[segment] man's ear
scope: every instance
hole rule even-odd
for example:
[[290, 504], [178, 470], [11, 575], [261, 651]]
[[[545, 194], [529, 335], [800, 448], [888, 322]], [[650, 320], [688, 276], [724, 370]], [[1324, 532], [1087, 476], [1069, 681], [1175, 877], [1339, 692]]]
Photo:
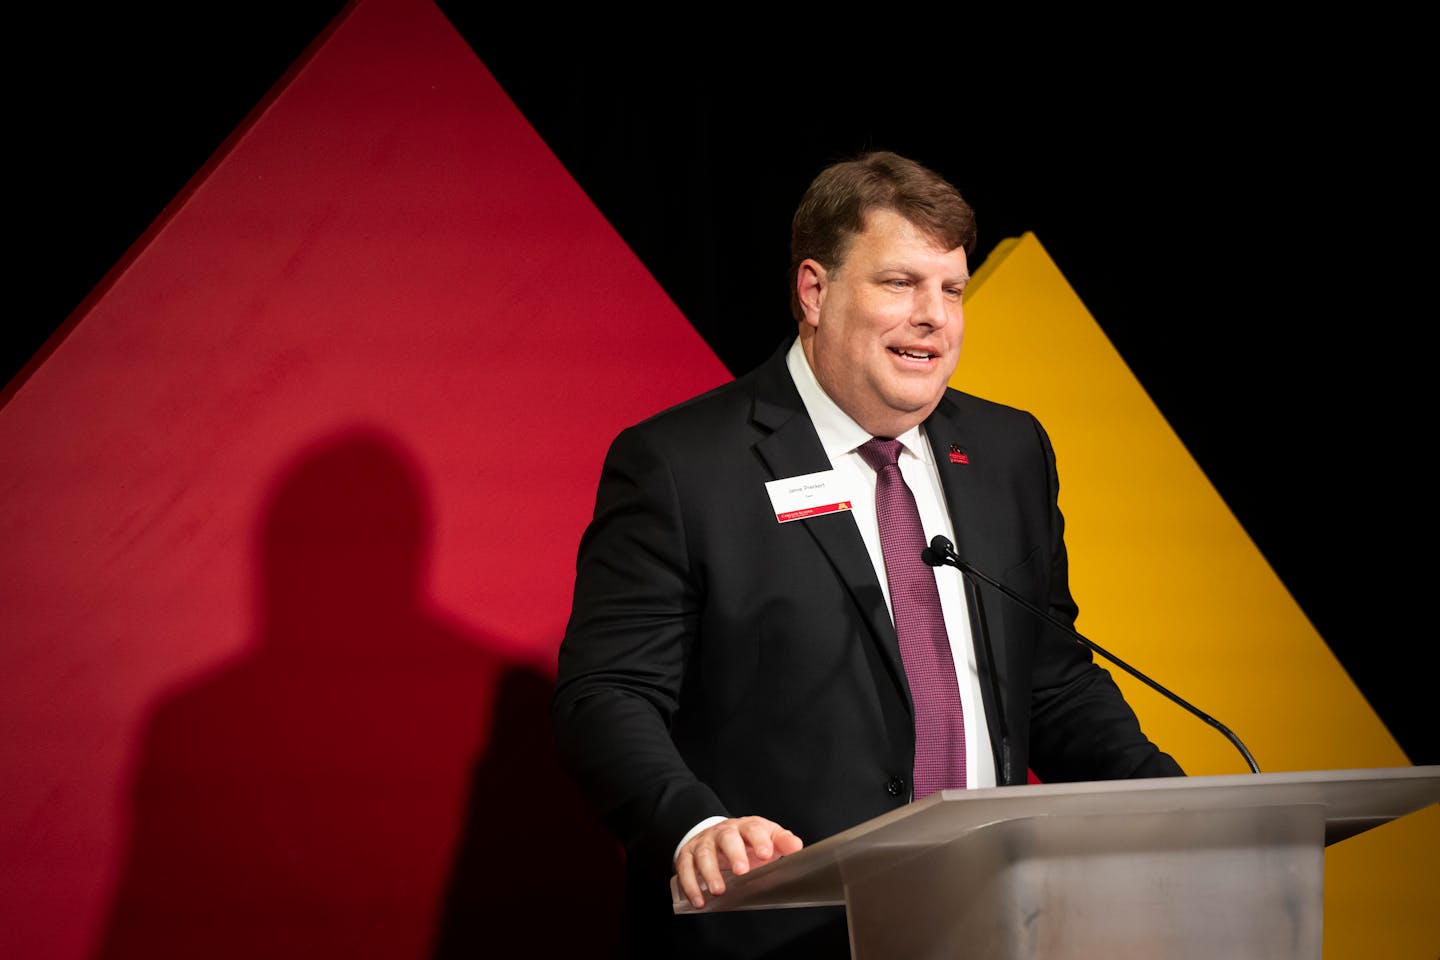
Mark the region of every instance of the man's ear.
[[824, 298], [828, 282], [827, 270], [814, 259], [805, 259], [798, 267], [796, 276], [797, 294], [802, 313], [802, 322], [812, 327], [817, 327], [819, 322], [819, 310]]

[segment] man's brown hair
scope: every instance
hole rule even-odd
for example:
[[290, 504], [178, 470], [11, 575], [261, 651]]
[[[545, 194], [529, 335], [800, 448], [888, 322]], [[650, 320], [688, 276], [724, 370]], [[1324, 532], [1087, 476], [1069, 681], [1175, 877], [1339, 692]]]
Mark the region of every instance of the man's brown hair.
[[974, 255], [977, 233], [974, 212], [955, 187], [929, 168], [889, 151], [873, 151], [827, 166], [809, 185], [792, 220], [790, 273], [791, 311], [797, 323], [803, 318], [795, 283], [800, 263], [811, 258], [830, 271], [836, 270], [843, 264], [853, 237], [864, 230], [866, 214], [873, 209], [890, 209], [902, 216], [946, 250], [964, 246], [968, 258]]

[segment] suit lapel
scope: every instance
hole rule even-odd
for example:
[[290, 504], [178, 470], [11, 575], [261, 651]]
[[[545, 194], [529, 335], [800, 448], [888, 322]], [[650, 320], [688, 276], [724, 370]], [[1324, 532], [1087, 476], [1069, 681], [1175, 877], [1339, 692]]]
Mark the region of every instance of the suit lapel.
[[952, 394], [947, 393], [925, 424], [925, 433], [933, 454], [955, 535], [955, 547], [958, 554], [968, 559], [973, 542], [973, 522], [968, 511], [975, 509], [979, 482], [983, 474], [983, 462], [979, 470], [969, 463], [973, 444], [965, 428], [964, 418], [960, 416], [960, 404]]
[[[769, 433], [756, 443], [756, 451], [776, 479], [830, 470], [831, 465], [785, 365], [786, 346], [762, 368], [756, 384], [754, 422]], [[877, 576], [852, 515], [836, 513], [799, 521], [814, 538], [842, 579], [880, 647], [895, 684], [909, 695], [896, 635]]]
[[[984, 508], [986, 467], [983, 450], [975, 443], [976, 437], [968, 428], [957, 394], [947, 393], [925, 424], [925, 433], [935, 459], [955, 536], [955, 547], [957, 554], [982, 569], [985, 558], [976, 556], [980, 551], [975, 511]], [[996, 702], [997, 688], [1005, 690], [1005, 679], [1008, 675], [1002, 611], [984, 605], [985, 595], [969, 577], [964, 577], [964, 589], [977, 659], [982, 671], [981, 694], [986, 707], [991, 744], [995, 754], [997, 775], [1004, 784], [1009, 776], [1005, 730], [1007, 726], [1002, 703]]]

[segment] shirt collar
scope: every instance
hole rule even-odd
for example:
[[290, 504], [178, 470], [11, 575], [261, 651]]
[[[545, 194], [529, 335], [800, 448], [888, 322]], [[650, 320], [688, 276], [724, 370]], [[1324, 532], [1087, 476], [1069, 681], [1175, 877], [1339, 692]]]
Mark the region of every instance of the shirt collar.
[[[852, 453], [872, 437], [842, 409], [819, 385], [797, 336], [786, 356], [787, 367], [828, 457], [833, 461], [842, 456]], [[926, 463], [931, 463], [931, 452], [924, 438], [923, 425], [918, 425], [897, 437], [904, 449]]]

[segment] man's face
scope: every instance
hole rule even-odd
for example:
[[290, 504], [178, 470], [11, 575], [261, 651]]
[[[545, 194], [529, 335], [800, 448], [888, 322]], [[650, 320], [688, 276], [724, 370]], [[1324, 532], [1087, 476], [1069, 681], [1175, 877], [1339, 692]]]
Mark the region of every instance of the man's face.
[[864, 231], [855, 236], [842, 265], [829, 271], [814, 261], [806, 260], [797, 276], [804, 313], [800, 331], [806, 354], [822, 388], [849, 415], [872, 435], [894, 437], [921, 422], [936, 407], [957, 365], [963, 332], [962, 293], [970, 275], [964, 247], [946, 251], [895, 211], [877, 208], [867, 214]]

